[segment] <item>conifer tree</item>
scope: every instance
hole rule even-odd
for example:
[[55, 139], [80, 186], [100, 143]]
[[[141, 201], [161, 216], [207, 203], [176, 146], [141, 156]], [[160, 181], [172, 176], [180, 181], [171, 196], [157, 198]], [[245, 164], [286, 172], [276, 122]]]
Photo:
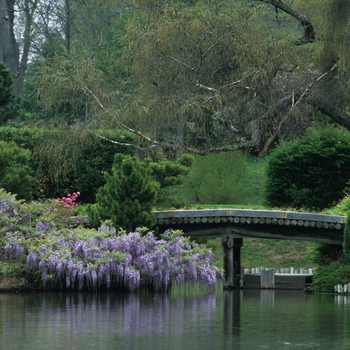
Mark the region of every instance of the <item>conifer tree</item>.
[[97, 201], [95, 206], [91, 206], [88, 214], [93, 226], [98, 226], [102, 221], [111, 220], [115, 227], [119, 227], [127, 231], [131, 231], [139, 226], [153, 227], [155, 220], [152, 210], [156, 200], [157, 192], [156, 185], [152, 183], [152, 179], [145, 166], [136, 157], [125, 156], [116, 153], [112, 170], [112, 174], [105, 173], [106, 184], [99, 189], [96, 197]]

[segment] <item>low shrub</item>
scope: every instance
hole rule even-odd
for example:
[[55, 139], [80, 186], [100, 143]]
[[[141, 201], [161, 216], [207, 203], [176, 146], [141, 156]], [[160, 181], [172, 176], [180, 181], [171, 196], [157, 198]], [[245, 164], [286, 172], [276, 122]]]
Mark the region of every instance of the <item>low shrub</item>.
[[262, 162], [255, 159], [254, 161], [240, 152], [223, 152], [216, 154], [211, 154], [204, 156], [196, 156], [189, 172], [185, 178], [181, 190], [186, 201], [190, 203], [203, 204], [248, 204], [253, 203], [258, 205], [261, 201], [261, 189], [263, 185], [264, 176]]
[[319, 293], [334, 293], [334, 286], [338, 284], [345, 284], [350, 282], [350, 265], [339, 263], [341, 262], [335, 262], [327, 266], [321, 266], [317, 267], [316, 271], [313, 277], [313, 281], [310, 287], [306, 288], [308, 292]]
[[31, 152], [22, 148], [18, 147], [16, 143], [0, 141], [0, 188], [4, 188], [5, 190], [16, 194], [17, 199], [24, 199], [28, 201], [32, 200], [32, 195], [35, 182], [30, 165], [31, 157]]

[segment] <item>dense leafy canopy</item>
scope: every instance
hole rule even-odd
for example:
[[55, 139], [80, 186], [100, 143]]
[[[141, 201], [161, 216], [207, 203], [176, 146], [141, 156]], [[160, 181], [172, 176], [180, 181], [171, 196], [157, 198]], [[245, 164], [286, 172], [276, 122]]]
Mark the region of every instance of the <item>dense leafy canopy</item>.
[[65, 123], [70, 126], [84, 124], [77, 131], [100, 128], [126, 129], [136, 134], [135, 145], [149, 152], [159, 146], [168, 152], [183, 150], [205, 154], [211, 151], [245, 149], [256, 155], [264, 156], [281, 139], [291, 139], [303, 134], [316, 115], [321, 122], [332, 120], [350, 129], [349, 114], [349, 22], [350, 0], [299, 1], [295, 0], [285, 3], [279, 0], [249, 1], [236, 0], [229, 2], [208, 1], [184, 2], [158, 2], [140, 1], [136, 2], [86, 1], [66, 1], [61, 11], [53, 12], [51, 20], [56, 16], [64, 25], [40, 34], [42, 39], [40, 55], [33, 62], [25, 80], [22, 99], [24, 112], [31, 122], [50, 121]]

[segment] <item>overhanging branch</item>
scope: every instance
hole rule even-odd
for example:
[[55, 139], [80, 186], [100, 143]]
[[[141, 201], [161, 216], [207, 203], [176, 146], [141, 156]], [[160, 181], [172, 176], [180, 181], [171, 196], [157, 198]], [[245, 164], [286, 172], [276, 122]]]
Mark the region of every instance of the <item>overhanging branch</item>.
[[279, 0], [258, 0], [269, 4], [270, 4], [274, 6], [284, 12], [288, 14], [300, 22], [304, 30], [304, 35], [300, 38], [292, 42], [296, 45], [300, 45], [308, 43], [311, 43], [315, 41], [315, 33], [314, 28], [311, 22], [307, 16], [300, 15], [298, 12], [286, 4]]
[[314, 107], [323, 114], [326, 115], [338, 124], [344, 127], [348, 130], [350, 130], [350, 116], [345, 112], [339, 109], [335, 106], [330, 104], [321, 98], [316, 96], [311, 96], [313, 97], [308, 98], [306, 102], [310, 105]]
[[[151, 146], [146, 148], [148, 148], [152, 147], [152, 148], [161, 146], [161, 143], [157, 141], [150, 138], [139, 131], [129, 127], [125, 124], [119, 121], [118, 120], [118, 125], [123, 129], [124, 129], [141, 138], [151, 144]], [[96, 95], [89, 89], [85, 87], [81, 88], [86, 95], [91, 96], [101, 109], [111, 116], [115, 117], [114, 116], [108, 109], [106, 109], [102, 103]], [[101, 136], [96, 134], [96, 136], [104, 138]], [[126, 145], [128, 144], [123, 144]]]

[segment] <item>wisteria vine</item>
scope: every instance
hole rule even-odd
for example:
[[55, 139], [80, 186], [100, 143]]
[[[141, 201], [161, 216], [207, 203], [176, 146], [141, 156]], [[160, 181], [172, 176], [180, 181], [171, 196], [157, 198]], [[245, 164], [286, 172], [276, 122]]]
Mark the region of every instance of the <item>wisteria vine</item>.
[[[188, 282], [199, 282], [208, 287], [214, 287], [221, 275], [216, 267], [212, 266], [213, 252], [204, 246], [195, 243], [183, 236], [181, 232], [169, 230], [163, 234], [157, 239], [153, 232], [144, 232], [140, 229], [130, 233], [118, 233], [115, 228], [108, 225], [102, 225], [98, 230], [76, 227], [72, 230], [58, 230], [48, 223], [38, 221], [35, 226], [35, 231], [30, 234], [16, 231], [7, 231], [0, 244], [0, 253], [8, 260], [24, 260], [28, 271], [40, 271], [43, 288], [47, 287], [50, 281], [50, 286], [63, 282], [66, 288], [85, 289], [96, 291], [102, 288], [125, 288], [132, 291], [143, 286], [150, 286], [156, 291], [167, 291], [172, 283], [181, 284]], [[0, 215], [5, 214], [0, 208]]]

